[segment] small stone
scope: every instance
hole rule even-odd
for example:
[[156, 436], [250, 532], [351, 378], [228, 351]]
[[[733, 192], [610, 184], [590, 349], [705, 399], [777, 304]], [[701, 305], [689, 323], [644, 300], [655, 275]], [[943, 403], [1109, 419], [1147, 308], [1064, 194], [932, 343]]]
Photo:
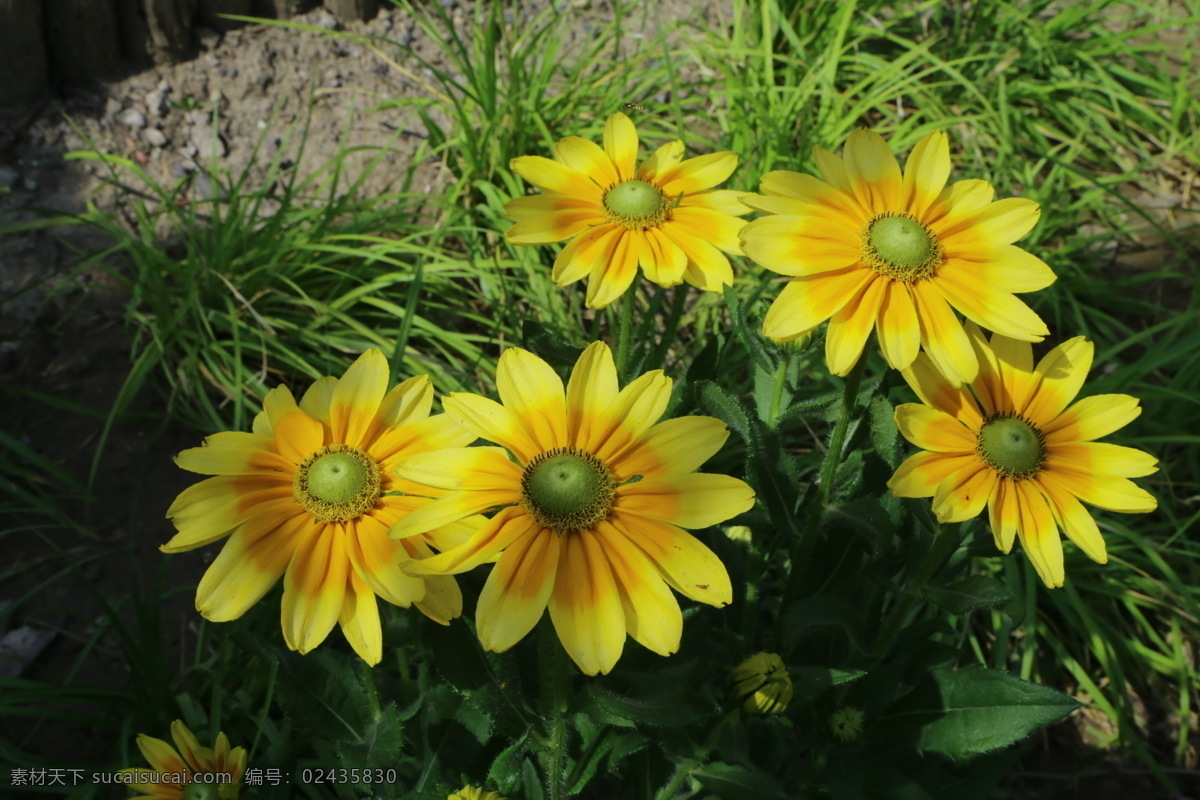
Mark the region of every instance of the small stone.
[[333, 14], [324, 9], [318, 9], [314, 14], [313, 25], [324, 29], [336, 31], [341, 30], [341, 24]]
[[153, 147], [164, 147], [167, 143], [167, 138], [163, 132], [156, 128], [147, 128], [143, 133], [144, 140]]
[[19, 176], [16, 170], [5, 166], [0, 166], [0, 188], [10, 189], [17, 183]]
[[145, 128], [147, 124], [146, 116], [134, 108], [127, 108], [116, 114], [115, 120], [131, 128], [138, 129]]

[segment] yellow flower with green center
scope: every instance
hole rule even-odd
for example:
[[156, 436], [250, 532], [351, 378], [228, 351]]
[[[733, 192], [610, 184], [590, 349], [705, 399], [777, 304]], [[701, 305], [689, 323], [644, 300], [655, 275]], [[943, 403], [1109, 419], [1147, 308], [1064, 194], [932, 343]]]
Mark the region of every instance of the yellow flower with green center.
[[198, 585], [196, 608], [211, 621], [227, 621], [240, 617], [283, 576], [282, 627], [287, 646], [304, 654], [321, 643], [337, 623], [358, 655], [372, 665], [382, 659], [381, 629], [376, 596], [401, 607], [413, 605], [442, 625], [461, 613], [462, 601], [456, 581], [450, 577], [406, 575], [401, 566], [408, 561], [462, 543], [475, 528], [462, 522], [399, 541], [389, 538], [386, 531], [407, 514], [430, 502], [434, 492], [393, 476], [392, 465], [418, 452], [465, 445], [476, 438], [444, 415], [430, 416], [433, 391], [426, 375], [412, 378], [388, 391], [388, 362], [377, 349], [362, 354], [343, 376], [318, 379], [298, 403], [284, 385], [269, 391], [251, 432], [222, 432], [206, 438], [204, 446], [180, 452], [176, 464], [190, 471], [214, 476], [182, 492], [166, 513], [179, 531], [161, 550], [178, 553], [230, 537]]
[[736, 217], [751, 210], [737, 200], [743, 192], [711, 189], [729, 178], [739, 161], [733, 152], [720, 152], [683, 160], [684, 146], [680, 140], [662, 146], [638, 168], [637, 161], [639, 142], [634, 124], [623, 113], [615, 113], [606, 120], [603, 148], [581, 137], [566, 137], [555, 144], [555, 160], [530, 155], [512, 160], [511, 168], [543, 194], [512, 199], [505, 206], [505, 215], [516, 223], [504, 234], [510, 243], [526, 245], [548, 244], [571, 239], [553, 264], [552, 279], [561, 287], [588, 277], [586, 305], [591, 308], [605, 308], [629, 289], [640, 266], [647, 279], [665, 288], [685, 282], [714, 293], [733, 282], [732, 268], [724, 253], [741, 253], [737, 234], [745, 222]]
[[481, 788], [470, 785], [466, 785], [460, 790], [449, 795], [446, 800], [507, 800], [504, 797], [493, 791], [487, 791]]
[[683, 618], [671, 589], [700, 602], [722, 607], [733, 599], [729, 576], [717, 556], [683, 528], [705, 528], [752, 508], [755, 494], [747, 484], [730, 476], [694, 472], [720, 449], [730, 433], [722, 421], [697, 415], [655, 423], [667, 407], [673, 382], [657, 369], [620, 388], [610, 349], [596, 341], [578, 359], [567, 387], [546, 362], [519, 347], [506, 350], [497, 365], [497, 388], [503, 404], [473, 394], [455, 393], [442, 400], [447, 413], [469, 430], [502, 447], [453, 448], [415, 456], [398, 464], [397, 475], [451, 492], [402, 519], [392, 530], [394, 537], [439, 526], [494, 507], [500, 510], [462, 546], [409, 566], [412, 572], [459, 573], [499, 557], [478, 600], [477, 633], [485, 649], [501, 652], [515, 645], [534, 627], [547, 608], [560, 640], [579, 668], [587, 674], [608, 673], [620, 657], [627, 634], [661, 656], [678, 650]]
[[161, 740], [139, 734], [137, 745], [150, 768], [128, 768], [121, 771], [129, 776], [129, 787], [139, 793], [134, 800], [237, 800], [246, 768], [246, 750], [241, 747], [231, 749], [229, 740], [224, 733], [219, 733], [213, 747], [203, 747], [192, 733], [182, 722], [177, 720], [171, 724], [171, 734], [175, 747]]
[[1079, 336], [1055, 347], [1034, 368], [1031, 345], [996, 334], [988, 342], [979, 328], [969, 323], [966, 329], [981, 368], [971, 385], [954, 388], [924, 354], [902, 375], [925, 404], [901, 404], [894, 417], [903, 436], [923, 450], [903, 462], [887, 485], [899, 497], [933, 497], [933, 509], [940, 522], [958, 522], [977, 516], [987, 505], [996, 546], [1008, 554], [1017, 536], [1043, 582], [1050, 588], [1063, 586], [1064, 570], [1059, 528], [1094, 561], [1106, 563], [1106, 547], [1095, 521], [1082, 503], [1125, 514], [1154, 511], [1156, 499], [1127, 479], [1155, 473], [1157, 460], [1142, 450], [1094, 441], [1123, 427], [1140, 414], [1139, 400], [1124, 394], [1097, 395], [1072, 402], [1084, 382], [1093, 358], [1093, 345]]
[[1044, 322], [1013, 293], [1036, 291], [1051, 284], [1056, 276], [1040, 259], [1012, 245], [1033, 227], [1041, 213], [1036, 202], [1014, 197], [993, 202], [993, 188], [982, 180], [965, 180], [946, 186], [951, 166], [947, 136], [940, 132], [929, 133], [915, 147], [902, 171], [881, 136], [863, 129], [849, 134], [843, 159], [819, 147], [813, 149], [821, 179], [788, 171], [770, 172], [761, 179], [761, 195], [743, 196], [743, 203], [770, 215], [747, 223], [740, 236], [745, 254], [761, 266], [790, 278], [765, 316], [763, 335], [784, 343], [804, 336], [829, 319], [825, 354], [829, 371], [843, 376], [857, 363], [873, 328], [884, 357], [894, 369], [908, 368], [922, 348], [956, 386], [973, 380], [979, 368], [973, 349], [954, 311], [985, 328], [1022, 341], [1040, 341], [1048, 332]]
[[780, 656], [774, 653], [761, 652], [748, 658], [732, 670], [731, 676], [735, 695], [742, 699], [742, 709], [749, 714], [774, 714], [783, 712], [792, 700], [793, 688], [790, 676]]

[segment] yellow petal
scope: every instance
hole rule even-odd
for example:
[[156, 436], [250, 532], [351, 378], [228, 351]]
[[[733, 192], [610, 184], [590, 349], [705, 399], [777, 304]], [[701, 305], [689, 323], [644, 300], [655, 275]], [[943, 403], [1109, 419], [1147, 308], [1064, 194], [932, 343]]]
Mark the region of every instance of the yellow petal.
[[202, 752], [208, 748], [202, 748], [198, 740], [181, 720], [174, 720], [171, 725], [171, 735], [178, 753], [193, 771], [203, 771], [207, 765], [202, 763], [198, 756]]
[[684, 143], [678, 139], [667, 143], [659, 147], [652, 156], [645, 161], [638, 170], [638, 179], [657, 184], [657, 176], [671, 169], [680, 163], [685, 151]]
[[430, 575], [425, 577], [426, 591], [424, 598], [413, 604], [427, 617], [440, 625], [449, 625], [451, 620], [461, 616], [463, 605], [461, 590], [455, 578], [451, 576]]
[[721, 449], [729, 435], [728, 427], [720, 419], [704, 416], [689, 416], [667, 420], [653, 426], [619, 456], [608, 462], [618, 481], [623, 483], [638, 475], [648, 478], [672, 474], [693, 472]]
[[1084, 398], [1074, 403], [1050, 422], [1044, 425], [1042, 429], [1047, 444], [1094, 440], [1114, 432], [1137, 418], [1141, 412], [1138, 399], [1128, 395], [1108, 394]]
[[943, 131], [934, 131], [923, 137], [913, 149], [905, 164], [903, 179], [903, 207], [916, 217], [921, 218], [929, 207], [939, 196], [946, 184], [951, 168], [948, 139]]
[[818, 146], [814, 146], [813, 151], [814, 161], [823, 181], [850, 198], [858, 206], [869, 213], [870, 206], [862, 207], [854, 197], [854, 193], [844, 160], [835, 154]]
[[1017, 502], [1020, 518], [1017, 530], [1024, 551], [1040, 577], [1048, 588], [1058, 588], [1063, 585], [1065, 578], [1062, 547], [1054, 517], [1047, 500], [1035, 483], [1031, 481], [1023, 481], [1012, 484], [1018, 498]]
[[561, 536], [543, 528], [538, 533], [517, 539], [504, 552], [489, 575], [479, 598], [476, 617], [478, 637], [484, 649], [496, 652], [505, 652], [532, 630], [542, 615], [555, 584], [560, 562]]
[[505, 238], [513, 244], [533, 245], [554, 243], [574, 236], [604, 222], [603, 209], [590, 199], [578, 199], [556, 194], [547, 194], [513, 199], [505, 205], [505, 216], [517, 221], [504, 232]]
[[655, 519], [685, 528], [699, 529], [722, 522], [753, 508], [755, 495], [751, 487], [741, 480], [725, 475], [697, 473], [644, 479], [617, 489], [616, 506], [622, 512]]
[[957, 182], [945, 188], [925, 212], [922, 221], [927, 224], [935, 235], [941, 238], [963, 227], [963, 221], [971, 218], [980, 210], [992, 202], [994, 194], [994, 188], [984, 180], [970, 179]]
[[688, 159], [666, 170], [659, 171], [657, 177], [657, 185], [666, 196], [671, 197], [712, 188], [726, 180], [737, 169], [738, 160], [737, 155], [727, 150]]
[[397, 539], [420, 534], [437, 529], [467, 517], [497, 506], [511, 506], [519, 501], [519, 496], [510, 489], [454, 492], [413, 510], [391, 528], [388, 533], [390, 538]]
[[[187, 488], [177, 497], [168, 509], [166, 515], [179, 531], [166, 545], [159, 548], [164, 552], [182, 552], [211, 543], [229, 534], [249, 513], [239, 510], [244, 489], [240, 488], [246, 479], [235, 476], [218, 476], [203, 481]], [[265, 496], [269, 499], [289, 499], [292, 493], [290, 482], [274, 481], [276, 489]]]
[[207, 619], [218, 622], [233, 620], [241, 616], [263, 596], [282, 576], [300, 539], [311, 532], [311, 519], [305, 514], [298, 515], [256, 535], [251, 535], [244, 526], [232, 534], [212, 564], [208, 567], [197, 588], [196, 608]]
[[583, 233], [567, 244], [556, 258], [552, 269], [551, 278], [561, 288], [588, 276], [601, 258], [615, 246], [615, 242], [622, 234], [622, 229], [618, 226], [610, 224], [598, 224]]
[[861, 257], [861, 248], [857, 239], [829, 221], [818, 217], [770, 216], [751, 221], [741, 230], [741, 244], [744, 254], [761, 266], [774, 272], [793, 277], [814, 276], [836, 270], [844, 270], [858, 263]]
[[1157, 509], [1157, 502], [1155, 498], [1126, 478], [1087, 474], [1055, 464], [1039, 473], [1039, 479], [1046, 484], [1071, 493], [1084, 502], [1103, 509], [1124, 513], [1145, 513]]
[[242, 432], [221, 432], [206, 437], [203, 447], [185, 449], [176, 456], [175, 462], [180, 468], [193, 472], [210, 475], [249, 475], [273, 471], [293, 471], [296, 464], [270, 450], [271, 440], [257, 434]]
[[876, 330], [881, 350], [888, 364], [893, 368], [902, 370], [910, 366], [918, 354], [921, 341], [920, 323], [907, 285], [898, 281], [877, 281], [883, 285], [883, 296], [876, 319]]
[[527, 426], [523, 424], [514, 410], [490, 399], [469, 393], [461, 392], [444, 397], [442, 402], [447, 414], [466, 429], [480, 437], [504, 447], [515, 454], [523, 464], [531, 460], [542, 450], [532, 438]]
[[594, 452], [599, 449], [608, 433], [607, 419], [619, 393], [618, 378], [611, 349], [603, 342], [597, 341], [584, 350], [574, 366], [567, 387], [567, 408], [568, 412], [567, 433], [568, 442], [589, 452]]
[[636, 277], [639, 251], [635, 244], [637, 233], [618, 228], [615, 235], [606, 239], [606, 249], [602, 256], [594, 263], [589, 279], [585, 301], [586, 307], [598, 309], [606, 307], [619, 298], [629, 289]]
[[979, 374], [971, 385], [986, 415], [1022, 413], [1034, 388], [1034, 377], [1032, 373], [1032, 349], [1029, 343], [994, 334], [989, 342], [980, 329], [972, 322], [968, 322], [965, 327], [979, 361]]
[[606, 464], [615, 461], [645, 433], [663, 414], [670, 399], [672, 382], [661, 370], [654, 370], [640, 376], [620, 391], [608, 410], [607, 419], [595, 419], [592, 440], [599, 443], [592, 453]]
[[273, 423], [287, 413], [296, 410], [298, 406], [290, 390], [285, 386], [281, 385], [269, 390], [263, 400], [263, 412], [256, 416], [253, 427], [253, 433], [269, 437], [274, 437]]
[[693, 236], [708, 242], [726, 253], [740, 253], [738, 234], [746, 224], [744, 220], [722, 213], [703, 208], [682, 206], [672, 211], [673, 228], [689, 233]]
[[362, 517], [355, 521], [353, 527], [347, 524], [346, 552], [357, 578], [370, 590], [392, 604], [405, 607], [423, 598], [425, 591], [424, 581], [405, 573], [401, 566], [410, 559], [400, 540], [393, 540], [388, 537], [388, 530], [384, 523], [370, 517]]
[[575, 169], [563, 163], [538, 156], [523, 156], [510, 160], [510, 168], [528, 182], [544, 192], [559, 193], [577, 197], [599, 204], [602, 199], [602, 188], [588, 178], [588, 174]]
[[625, 620], [626, 631], [640, 644], [658, 654], [668, 656], [677, 651], [680, 643], [683, 622], [678, 603], [656, 567], [643, 552], [606, 522], [600, 522], [593, 533], [601, 544], [612, 570], [620, 593]]
[[973, 453], [962, 455], [950, 455], [943, 453], [928, 451], [921, 451], [911, 456], [901, 464], [887, 484], [893, 495], [899, 497], [916, 498], [933, 497], [939, 485], [947, 478], [977, 460], [977, 456]]
[[897, 407], [895, 411], [895, 421], [901, 433], [906, 439], [924, 450], [946, 453], [962, 454], [975, 452], [977, 442], [976, 434], [953, 416], [935, 408], [921, 404], [907, 403]]
[[680, 207], [693, 208], [703, 208], [724, 214], [738, 216], [749, 213], [752, 209], [740, 200], [744, 195], [744, 191], [736, 190], [717, 190], [713, 189], [687, 194], [683, 197]]
[[589, 140], [578, 137], [567, 137], [554, 144], [555, 157], [561, 162], [597, 184], [602, 188], [611, 187], [623, 180], [615, 165], [602, 148]]
[[396, 463], [414, 455], [446, 448], [463, 447], [478, 438], [447, 414], [439, 414], [414, 421], [386, 431], [366, 450], [375, 459], [384, 473], [389, 473]]
[[961, 276], [960, 281], [975, 280], [995, 287], [1005, 292], [1018, 293], [1036, 291], [1051, 285], [1056, 279], [1056, 275], [1042, 260], [1015, 246], [992, 244], [969, 249], [960, 249], [951, 257], [945, 257], [938, 271], [943, 274], [951, 273]]
[[962, 387], [957, 387], [951, 383], [935, 365], [929, 354], [925, 353], [918, 356], [910, 367], [902, 371], [903, 377], [922, 402], [957, 419], [973, 431], [978, 431], [983, 423], [983, 418], [971, 394]]
[[852, 266], [842, 269], [823, 273], [809, 277], [804, 276], [795, 278], [788, 282], [769, 309], [763, 324], [763, 335], [778, 341], [785, 341], [807, 332], [840, 311], [863, 287], [877, 276], [872, 270], [862, 267]]
[[621, 655], [626, 635], [624, 614], [617, 585], [601, 544], [590, 531], [584, 530], [563, 537], [558, 570], [549, 603], [550, 616], [560, 641], [577, 666], [587, 675], [605, 674], [611, 670]]
[[678, 285], [682, 282], [688, 263], [688, 256], [662, 229], [647, 229], [634, 239], [639, 247], [638, 260], [645, 277], [649, 280], [665, 288]]
[[1018, 493], [1015, 488], [1017, 481], [1005, 478], [999, 478], [996, 486], [988, 502], [990, 524], [997, 549], [1006, 554], [1010, 552], [1017, 535], [1017, 530], [1021, 522]]
[[[849, 192], [848, 182], [842, 191], [826, 182], [809, 175], [786, 171], [773, 171], [764, 175], [760, 182], [760, 188], [766, 195], [790, 199], [801, 203], [802, 216], [814, 215], [830, 221], [840, 221], [842, 225], [859, 232], [867, 223], [869, 216]], [[827, 151], [820, 151], [836, 161], [840, 168], [841, 160]], [[769, 206], [759, 209], [777, 214]], [[845, 173], [843, 168], [840, 174], [845, 180]]]
[[1062, 343], [1049, 352], [1039, 363], [1036, 369], [1030, 398], [1020, 411], [1026, 418], [1040, 427], [1053, 420], [1074, 400], [1085, 380], [1093, 359], [1094, 346], [1080, 335]]
[[[428, 418], [432, 409], [433, 387], [427, 375], [418, 375], [405, 380], [388, 391], [380, 403], [375, 424], [380, 434], [386, 429], [400, 427]], [[378, 433], [370, 437], [373, 441], [378, 437]]]
[[1037, 203], [1025, 198], [1006, 198], [989, 204], [976, 213], [971, 223], [973, 230], [988, 241], [1004, 244], [1010, 244], [1022, 238], [1034, 227], [1040, 215], [1040, 209]]
[[963, 328], [944, 297], [932, 282], [926, 281], [914, 285], [912, 294], [920, 324], [922, 343], [933, 364], [953, 386], [960, 386], [975, 380], [979, 367], [976, 355]]
[[718, 557], [695, 537], [676, 526], [650, 519], [622, 514], [619, 509], [609, 518], [613, 528], [642, 550], [659, 569], [670, 586], [678, 592], [696, 601], [720, 607], [732, 602], [732, 588], [726, 569]]
[[[690, 270], [693, 274], [690, 282], [705, 291], [721, 291], [724, 286], [733, 284], [732, 270], [727, 257], [715, 246], [703, 238], [696, 236], [692, 230], [678, 222], [669, 222], [659, 227], [659, 231], [684, 252], [688, 259]], [[702, 278], [697, 281], [694, 272], [699, 272]]]
[[284, 588], [281, 606], [281, 616], [285, 641], [290, 648], [304, 654], [322, 643], [337, 622], [341, 611], [346, 591], [349, 560], [345, 551], [345, 534], [337, 524], [326, 524], [299, 542], [284, 577]]
[[521, 467], [509, 460], [505, 449], [497, 447], [465, 447], [442, 449], [413, 456], [398, 463], [395, 469], [397, 476], [407, 480], [444, 489], [461, 490], [488, 490], [507, 489], [515, 493], [520, 492]]
[[357, 447], [363, 445], [367, 431], [379, 408], [387, 389], [389, 370], [388, 361], [379, 350], [373, 349], [365, 352], [348, 368], [333, 391], [330, 408], [330, 425], [334, 442], [344, 443]]
[[939, 486], [933, 501], [932, 508], [940, 523], [961, 522], [979, 515], [987, 503], [997, 483], [996, 472], [976, 459], [974, 464], [970, 464], [957, 472], [947, 477]]
[[1093, 560], [1099, 563], [1107, 563], [1107, 553], [1104, 540], [1093, 517], [1074, 495], [1060, 488], [1053, 482], [1039, 481], [1040, 487], [1050, 504], [1057, 523], [1071, 540]]
[[879, 277], [867, 283], [840, 309], [831, 317], [825, 345], [827, 366], [832, 374], [843, 376], [849, 373], [859, 359], [877, 319], [888, 281]]
[[149, 765], [157, 772], [178, 772], [187, 769], [184, 761], [172, 746], [161, 740], [144, 735], [139, 735], [137, 739], [138, 748]]
[[952, 306], [966, 317], [984, 328], [1021, 341], [1041, 341], [1049, 332], [1044, 322], [1027, 305], [1012, 294], [954, 272], [940, 273], [930, 280]]
[[358, 576], [350, 572], [350, 585], [345, 593], [342, 607], [338, 619], [343, 634], [357, 655], [369, 665], [373, 666], [382, 660], [382, 634], [375, 593]]
[[436, 556], [408, 562], [405, 566], [407, 572], [416, 575], [458, 574], [493, 560], [515, 542], [531, 536], [540, 535], [540, 528], [521, 507], [509, 507], [503, 509], [485, 523], [463, 544]]
[[638, 145], [638, 138], [635, 127], [625, 114], [618, 112], [609, 116], [606, 121], [603, 138], [605, 151], [615, 166], [622, 179], [632, 179], [635, 174]]
[[843, 154], [846, 171], [853, 192], [863, 206], [878, 213], [901, 208], [903, 184], [899, 166], [883, 138], [874, 132], [862, 128], [851, 132], [847, 139]]
[[1064, 442], [1047, 445], [1047, 463], [1053, 469], [1060, 465], [1081, 473], [1130, 478], [1147, 476], [1157, 471], [1157, 459], [1148, 453], [1134, 448], [1099, 442]]

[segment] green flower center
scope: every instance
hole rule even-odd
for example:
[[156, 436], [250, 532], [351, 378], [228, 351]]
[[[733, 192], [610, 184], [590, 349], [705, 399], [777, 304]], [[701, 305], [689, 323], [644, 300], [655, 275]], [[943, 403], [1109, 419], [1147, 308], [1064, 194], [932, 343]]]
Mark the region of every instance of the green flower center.
[[931, 277], [942, 262], [942, 245], [927, 228], [914, 218], [906, 214], [887, 213], [876, 217], [869, 222], [863, 234], [862, 247], [862, 261], [882, 276], [909, 283]]
[[344, 522], [366, 513], [374, 507], [381, 494], [381, 478], [378, 466], [372, 458], [362, 451], [344, 444], [326, 446], [300, 464], [293, 481], [293, 495], [297, 502], [319, 522]]
[[673, 204], [658, 188], [644, 181], [635, 179], [622, 182], [609, 189], [603, 199], [607, 221], [616, 223], [632, 230], [641, 230], [657, 226], [668, 219]]
[[186, 785], [183, 789], [181, 795], [181, 800], [220, 800], [219, 787], [215, 784], [193, 782]]
[[593, 455], [573, 447], [557, 448], [541, 453], [528, 464], [522, 477], [522, 505], [537, 523], [560, 534], [589, 527], [607, 517], [612, 508], [615, 495], [616, 481], [610, 470]]
[[983, 425], [978, 434], [977, 451], [984, 462], [1005, 477], [1019, 479], [1029, 478], [1038, 472], [1045, 462], [1045, 447], [1042, 433], [1034, 426], [1021, 418], [1009, 416], [991, 418]]

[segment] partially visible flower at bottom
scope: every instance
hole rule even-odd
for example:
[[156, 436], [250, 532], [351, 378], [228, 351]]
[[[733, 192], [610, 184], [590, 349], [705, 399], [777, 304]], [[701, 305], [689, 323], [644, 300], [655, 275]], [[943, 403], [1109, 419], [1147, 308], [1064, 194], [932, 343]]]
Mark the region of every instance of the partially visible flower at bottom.
[[785, 666], [779, 655], [772, 653], [761, 652], [748, 658], [732, 670], [732, 678], [735, 694], [743, 699], [742, 708], [747, 714], [771, 714], [780, 713], [786, 709], [793, 696], [792, 682]]
[[448, 795], [447, 800], [507, 800], [497, 792], [489, 791], [471, 785], [467, 785], [458, 791]]
[[137, 776], [127, 784], [139, 793], [131, 800], [234, 800], [238, 797], [246, 767], [246, 751], [243, 747], [231, 748], [225, 733], [218, 733], [213, 747], [203, 747], [182, 721], [176, 720], [171, 724], [171, 736], [175, 746], [143, 734], [138, 736], [137, 745], [150, 768], [127, 768], [120, 772]]
[[834, 712], [830, 719], [830, 727], [835, 738], [844, 743], [855, 742], [862, 734], [865, 714], [861, 709], [851, 706], [845, 706]]
[[894, 417], [902, 435], [923, 450], [904, 461], [887, 484], [896, 497], [933, 498], [932, 508], [940, 523], [961, 522], [979, 515], [987, 505], [996, 548], [1008, 554], [1017, 536], [1040, 578], [1050, 588], [1062, 587], [1065, 575], [1059, 528], [1095, 562], [1106, 563], [1106, 546], [1095, 521], [1083, 503], [1122, 513], [1150, 512], [1158, 506], [1154, 497], [1127, 479], [1156, 473], [1156, 458], [1142, 450], [1094, 441], [1125, 426], [1141, 413], [1137, 398], [1121, 394], [1096, 395], [1072, 402], [1082, 386], [1092, 362], [1094, 346], [1080, 335], [1052, 349], [1034, 368], [1031, 345], [996, 334], [988, 341], [978, 327], [969, 322], [965, 327], [979, 360], [979, 374], [970, 384], [955, 388], [927, 355], [920, 355], [902, 375], [924, 403], [898, 405]]

